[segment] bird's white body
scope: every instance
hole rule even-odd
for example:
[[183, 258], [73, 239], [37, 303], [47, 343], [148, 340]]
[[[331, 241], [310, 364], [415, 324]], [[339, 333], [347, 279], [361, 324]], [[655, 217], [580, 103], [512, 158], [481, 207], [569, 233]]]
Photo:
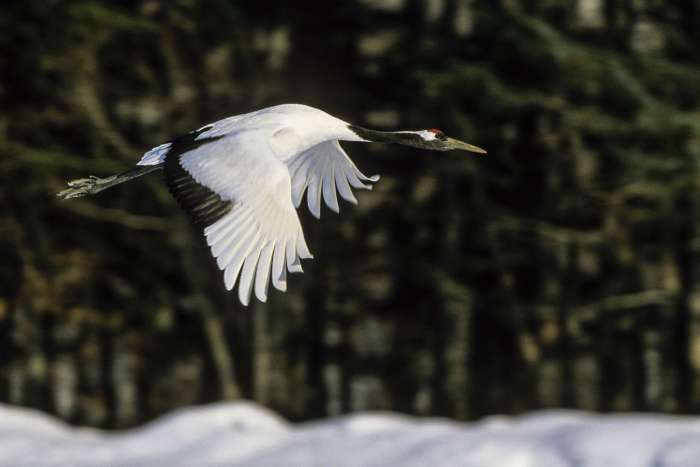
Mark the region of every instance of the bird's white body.
[[[348, 124], [318, 109], [298, 104], [285, 104], [238, 116], [230, 117], [200, 128], [195, 140], [212, 140], [179, 156], [180, 165], [198, 182], [234, 205], [230, 212], [203, 230], [218, 265], [224, 272], [225, 287], [230, 291], [239, 277], [239, 299], [246, 305], [253, 289], [258, 299], [266, 301], [269, 278], [277, 289], [286, 291], [286, 271], [301, 272], [300, 258], [311, 258], [295, 208], [300, 205], [304, 192], [308, 191], [308, 207], [314, 216], [320, 217], [321, 198], [334, 212], [339, 210], [336, 191], [346, 200], [357, 203], [350, 187], [369, 189], [368, 181], [377, 181], [378, 177], [366, 177], [359, 171], [339, 145], [337, 140], [366, 141], [348, 129]], [[171, 149], [171, 142], [155, 148], [145, 154], [138, 165], [163, 164]]]
[[[282, 162], [322, 142], [331, 140], [352, 141], [365, 141], [347, 128], [349, 124], [321, 110], [309, 106], [298, 104], [282, 104], [245, 114], [229, 117], [204, 126], [207, 130], [198, 135], [198, 140], [223, 135], [232, 136], [243, 132], [252, 131], [258, 132], [264, 137], [268, 138], [273, 154]], [[163, 162], [169, 143], [165, 143], [147, 152], [136, 165], [155, 165]]]

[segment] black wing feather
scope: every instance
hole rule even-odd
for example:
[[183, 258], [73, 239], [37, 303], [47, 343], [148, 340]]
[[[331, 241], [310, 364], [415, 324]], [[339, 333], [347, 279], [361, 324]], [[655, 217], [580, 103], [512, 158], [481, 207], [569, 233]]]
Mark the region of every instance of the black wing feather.
[[201, 133], [211, 128], [207, 126], [171, 141], [171, 147], [165, 156], [164, 169], [166, 184], [170, 192], [180, 205], [196, 223], [202, 226], [211, 225], [220, 219], [232, 209], [233, 203], [229, 200], [224, 200], [216, 193], [207, 187], [199, 183], [182, 167], [180, 160], [182, 155], [203, 145], [222, 138], [221, 136], [209, 138], [196, 139]]

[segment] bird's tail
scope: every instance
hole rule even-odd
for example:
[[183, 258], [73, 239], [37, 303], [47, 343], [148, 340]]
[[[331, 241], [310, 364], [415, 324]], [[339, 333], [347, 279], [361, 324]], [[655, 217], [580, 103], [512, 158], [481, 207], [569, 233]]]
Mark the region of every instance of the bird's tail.
[[68, 199], [81, 197], [96, 194], [106, 189], [152, 172], [161, 169], [163, 164], [156, 164], [158, 165], [137, 166], [132, 169], [125, 172], [104, 178], [100, 178], [95, 176], [90, 176], [87, 178], [72, 180], [67, 183], [68, 188], [58, 193], [57, 196], [61, 199]]

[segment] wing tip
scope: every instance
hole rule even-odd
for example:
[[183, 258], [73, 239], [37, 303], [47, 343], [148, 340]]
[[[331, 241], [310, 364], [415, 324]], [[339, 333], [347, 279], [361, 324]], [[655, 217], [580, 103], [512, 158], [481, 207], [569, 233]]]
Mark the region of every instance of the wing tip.
[[241, 292], [242, 289], [239, 285], [239, 291], [238, 298], [242, 305], [246, 307], [249, 306], [250, 300], [250, 294], [245, 295], [244, 292]]
[[311, 213], [316, 219], [320, 219], [321, 217], [321, 212], [320, 199], [318, 203], [316, 203], [307, 195], [307, 202], [308, 208]]

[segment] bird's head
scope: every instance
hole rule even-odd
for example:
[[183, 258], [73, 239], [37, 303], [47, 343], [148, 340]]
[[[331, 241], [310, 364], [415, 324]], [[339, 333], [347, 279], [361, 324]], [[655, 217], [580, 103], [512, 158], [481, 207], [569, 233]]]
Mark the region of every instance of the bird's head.
[[434, 128], [411, 132], [397, 132], [400, 133], [416, 135], [413, 137], [408, 137], [406, 141], [401, 143], [408, 145], [426, 149], [439, 151], [462, 150], [482, 154], [486, 154], [485, 150], [476, 146], [447, 136], [442, 130]]
[[389, 132], [372, 130], [352, 125], [348, 127], [357, 135], [365, 141], [369, 141], [399, 144], [424, 149], [438, 151], [461, 150], [482, 154], [487, 153], [484, 149], [468, 143], [449, 137], [441, 130], [434, 128], [425, 130], [411, 131], [399, 131]]

